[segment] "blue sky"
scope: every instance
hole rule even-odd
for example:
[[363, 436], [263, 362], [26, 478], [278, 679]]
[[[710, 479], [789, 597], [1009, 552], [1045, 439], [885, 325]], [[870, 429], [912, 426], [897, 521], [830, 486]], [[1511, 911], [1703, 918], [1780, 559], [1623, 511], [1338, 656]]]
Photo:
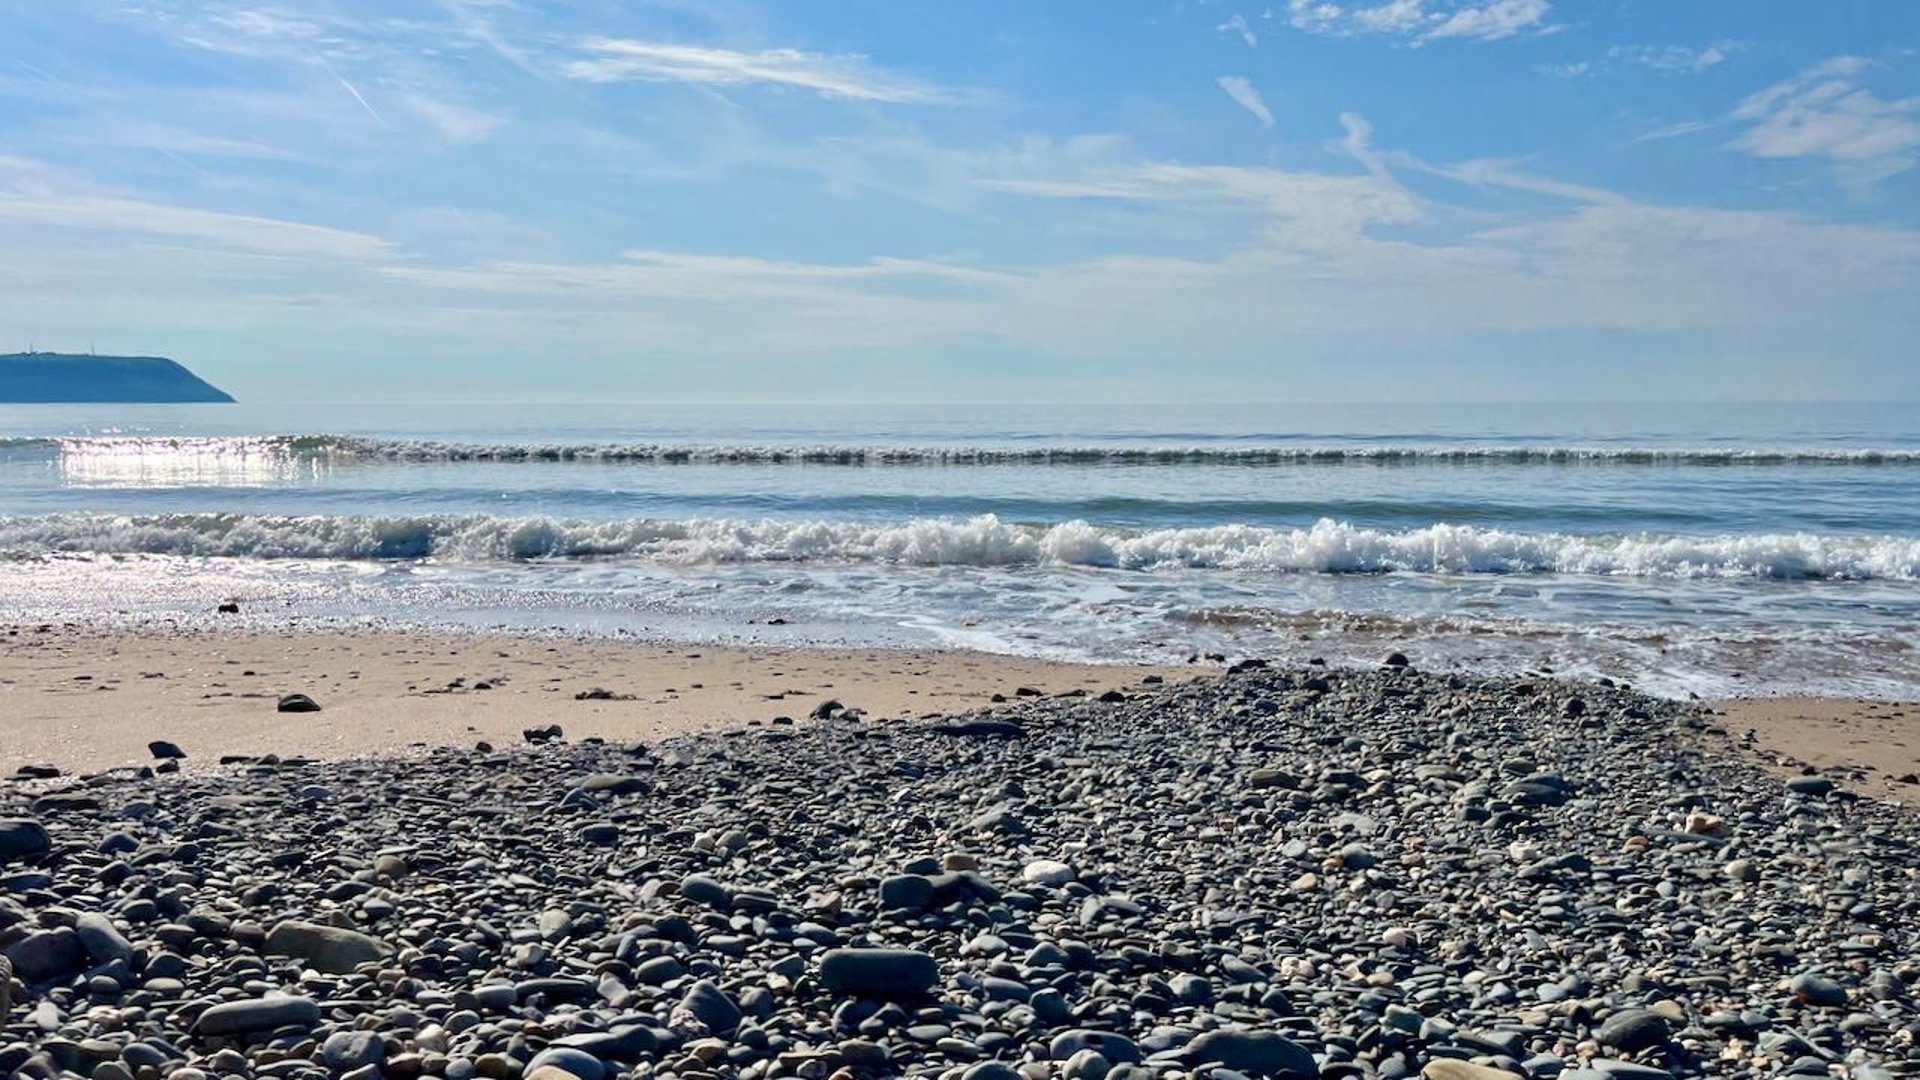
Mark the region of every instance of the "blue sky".
[[305, 0], [298, 4], [75, 0], [0, 8], [0, 339], [0, 346], [167, 353], [250, 400], [1383, 400], [1920, 399], [1920, 3], [1793, 0], [1387, 0], [697, 3], [692, 0]]

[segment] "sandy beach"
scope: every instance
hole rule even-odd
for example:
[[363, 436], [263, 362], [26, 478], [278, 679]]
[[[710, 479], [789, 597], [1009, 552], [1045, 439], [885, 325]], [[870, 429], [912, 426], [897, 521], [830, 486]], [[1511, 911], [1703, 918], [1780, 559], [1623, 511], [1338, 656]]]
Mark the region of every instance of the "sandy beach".
[[[149, 740], [169, 740], [188, 752], [187, 768], [214, 766], [220, 756], [274, 754], [334, 759], [397, 754], [423, 747], [518, 743], [525, 729], [560, 724], [568, 738], [649, 741], [697, 731], [770, 722], [784, 715], [804, 724], [815, 707], [831, 699], [878, 720], [970, 711], [1027, 688], [1048, 695], [1138, 687], [1148, 676], [1187, 680], [1218, 669], [1077, 665], [967, 652], [727, 648], [501, 636], [328, 630], [286, 632], [16, 626], [0, 628], [0, 773], [32, 762], [77, 771], [150, 763]], [[280, 696], [304, 692], [322, 706], [317, 714], [278, 713]], [[581, 698], [605, 690], [611, 699]]]
[[[762, 649], [482, 634], [428, 634], [377, 630], [141, 629], [56, 624], [0, 628], [0, 773], [35, 763], [81, 772], [150, 762], [147, 742], [163, 738], [187, 750], [187, 769], [214, 767], [222, 755], [279, 755], [338, 759], [405, 754], [431, 747], [518, 743], [525, 729], [560, 725], [567, 737], [647, 742], [684, 734], [771, 723], [782, 716], [804, 724], [816, 706], [833, 700], [879, 721], [968, 712], [1032, 690], [1046, 696], [1137, 689], [1153, 677], [1167, 682], [1214, 677], [1219, 666], [1163, 667], [1087, 665], [957, 651]], [[1906, 778], [1920, 773], [1920, 705], [1853, 698], [1741, 698], [1709, 704], [1715, 715], [1703, 745], [1779, 775], [1816, 769], [1862, 794], [1911, 799], [1920, 787]], [[305, 693], [323, 706], [318, 714], [279, 713], [275, 704], [288, 693]]]
[[1834, 777], [1859, 794], [1889, 796], [1911, 800], [1920, 796], [1920, 702], [1818, 697], [1740, 698], [1715, 704], [1716, 719], [1736, 748], [1746, 750], [1763, 766], [1784, 773], [1803, 772], [1808, 766]]

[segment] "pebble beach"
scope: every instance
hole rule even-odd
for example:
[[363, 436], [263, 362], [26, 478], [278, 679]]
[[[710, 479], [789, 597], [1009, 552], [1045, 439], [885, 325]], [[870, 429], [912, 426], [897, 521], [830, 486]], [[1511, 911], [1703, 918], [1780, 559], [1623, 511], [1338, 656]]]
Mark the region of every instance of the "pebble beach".
[[1888, 1077], [1916, 1072], [1915, 818], [1814, 770], [1756, 762], [1713, 710], [1594, 683], [1424, 673], [1398, 658], [1378, 671], [1240, 665], [1198, 678], [1142, 674], [1128, 687], [1017, 697], [950, 715], [879, 720], [848, 700], [813, 699], [787, 723], [766, 718], [641, 743], [541, 728], [490, 744], [434, 748], [404, 759], [271, 756], [171, 774], [144, 768], [16, 781], [0, 788], [0, 940], [12, 971], [0, 1066], [22, 1077], [172, 1077], [811, 1080], [904, 1076], [964, 1080], [1228, 1080], [1274, 1077]]

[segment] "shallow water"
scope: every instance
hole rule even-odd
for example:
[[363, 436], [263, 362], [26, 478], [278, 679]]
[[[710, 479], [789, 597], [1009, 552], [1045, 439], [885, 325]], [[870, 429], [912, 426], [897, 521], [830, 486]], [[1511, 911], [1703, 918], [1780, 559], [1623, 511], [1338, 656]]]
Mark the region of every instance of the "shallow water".
[[217, 600], [235, 595], [263, 617], [514, 628], [791, 644], [939, 644], [1083, 659], [1177, 659], [1203, 652], [1369, 661], [1396, 647], [1429, 664], [1613, 675], [1664, 693], [1839, 692], [1900, 696], [1920, 686], [1920, 408], [1905, 405], [1372, 407], [1280, 406], [1190, 408], [892, 407], [0, 407], [0, 615], [11, 619], [201, 617]]

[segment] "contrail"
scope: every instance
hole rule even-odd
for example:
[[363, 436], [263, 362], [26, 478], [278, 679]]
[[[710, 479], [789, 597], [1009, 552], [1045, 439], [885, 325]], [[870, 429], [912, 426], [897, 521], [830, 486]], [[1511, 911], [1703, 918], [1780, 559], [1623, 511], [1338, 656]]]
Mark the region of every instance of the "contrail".
[[333, 76], [339, 83], [374, 120], [384, 128], [391, 128], [378, 111], [377, 112], [353, 84], [342, 75], [323, 57], [316, 54], [314, 59]]

